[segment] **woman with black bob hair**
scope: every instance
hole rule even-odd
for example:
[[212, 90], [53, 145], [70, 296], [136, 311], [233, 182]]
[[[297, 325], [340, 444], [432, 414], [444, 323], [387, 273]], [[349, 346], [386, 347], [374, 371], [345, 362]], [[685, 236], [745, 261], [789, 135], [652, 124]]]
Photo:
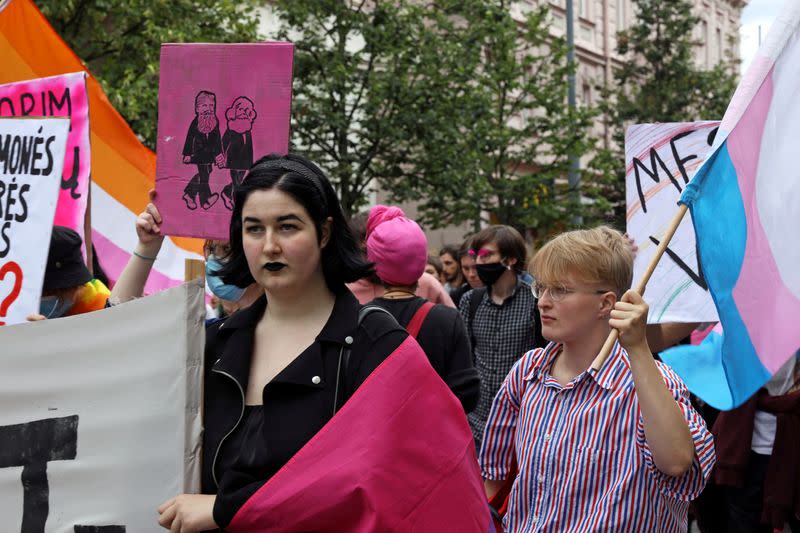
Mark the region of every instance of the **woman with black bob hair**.
[[243, 226], [242, 213], [245, 201], [253, 191], [276, 189], [290, 196], [306, 210], [316, 231], [318, 242], [322, 241], [326, 225], [330, 225], [329, 242], [322, 249], [321, 265], [324, 278], [330, 290], [336, 292], [342, 289], [345, 283], [350, 283], [374, 273], [373, 266], [366, 259], [346, 221], [334, 189], [325, 175], [314, 163], [299, 155], [289, 154], [284, 156], [268, 155], [257, 161], [246, 176], [247, 180], [237, 187], [230, 225], [230, 242], [231, 252], [222, 270], [217, 273], [225, 282], [244, 288], [255, 281], [249, 269], [244, 251], [242, 237]]
[[[256, 162], [235, 192], [230, 229], [231, 252], [219, 273], [224, 282], [242, 287], [258, 282], [265, 294], [256, 303], [207, 328], [205, 355], [204, 421], [201, 495], [181, 495], [161, 505], [159, 524], [171, 531], [191, 532], [227, 528], [236, 513], [251, 496], [293, 457], [331, 418], [355, 390], [409, 335], [386, 313], [369, 313], [359, 325], [360, 304], [344, 285], [373, 272], [349, 229], [332, 185], [320, 169], [302, 156], [269, 155]], [[350, 352], [345, 365], [342, 356]]]

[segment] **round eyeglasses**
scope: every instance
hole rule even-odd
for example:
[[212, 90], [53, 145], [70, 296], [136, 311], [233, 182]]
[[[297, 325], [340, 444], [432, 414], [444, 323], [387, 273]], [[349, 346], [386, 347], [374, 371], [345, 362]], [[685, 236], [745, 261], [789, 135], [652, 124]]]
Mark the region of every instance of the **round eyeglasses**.
[[569, 294], [574, 293], [603, 294], [607, 292], [614, 292], [609, 290], [601, 289], [594, 290], [588, 289], [574, 289], [565, 287], [564, 285], [548, 286], [538, 283], [531, 284], [531, 289], [533, 296], [537, 299], [541, 299], [545, 293], [548, 293], [552, 301], [557, 302], [561, 301]]

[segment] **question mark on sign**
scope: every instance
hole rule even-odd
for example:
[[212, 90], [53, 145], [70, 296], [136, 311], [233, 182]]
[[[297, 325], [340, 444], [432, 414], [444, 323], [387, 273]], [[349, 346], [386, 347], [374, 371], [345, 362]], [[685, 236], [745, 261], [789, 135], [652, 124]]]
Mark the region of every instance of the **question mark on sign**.
[[[15, 278], [15, 282], [9, 295], [4, 298], [0, 303], [0, 317], [5, 317], [10, 306], [17, 298], [21, 290], [23, 274], [19, 265], [15, 261], [10, 261], [2, 266], [0, 269], [0, 281], [4, 279], [9, 272], [13, 273]], [[4, 321], [0, 321], [0, 326], [6, 325]]]

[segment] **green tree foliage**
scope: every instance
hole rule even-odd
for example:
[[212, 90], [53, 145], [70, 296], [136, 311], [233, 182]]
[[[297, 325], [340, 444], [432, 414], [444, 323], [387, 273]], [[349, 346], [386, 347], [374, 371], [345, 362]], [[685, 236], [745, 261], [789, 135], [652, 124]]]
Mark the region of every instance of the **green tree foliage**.
[[[413, 1], [282, 0], [273, 4], [281, 24], [274, 37], [295, 42], [295, 81], [293, 89], [293, 148], [308, 153], [325, 167], [338, 187], [343, 206], [349, 214], [365, 204], [375, 180], [409, 172], [424, 172], [420, 160], [433, 161], [430, 172], [436, 172], [438, 155], [427, 156], [443, 146], [435, 137], [445, 137], [454, 126], [444, 119], [457, 113], [454, 96], [469, 80], [470, 66], [457, 64], [463, 57], [460, 43], [446, 39], [455, 28], [443, 9]], [[464, 71], [458, 79], [447, 78], [460, 70]], [[433, 143], [423, 149], [426, 140]]]
[[[546, 230], [571, 218], [576, 209], [566, 181], [570, 152], [580, 156], [591, 148], [588, 137], [593, 111], [584, 107], [570, 109], [567, 104], [569, 67], [566, 60], [566, 42], [550, 33], [549, 6], [543, 6], [526, 11], [523, 4], [506, 0], [463, 1], [460, 15], [466, 23], [461, 39], [474, 45], [469, 52], [478, 55], [472, 61], [471, 82], [464, 90], [456, 138], [448, 140], [458, 146], [458, 161], [452, 181], [462, 186], [449, 189], [436, 181], [410, 182], [427, 219], [440, 224], [475, 220], [483, 215], [483, 221], [513, 225], [520, 229]], [[516, 18], [511, 15], [514, 10], [520, 12]]]
[[255, 1], [249, 0], [36, 0], [37, 5], [63, 39], [67, 42], [101, 83], [111, 102], [148, 146], [154, 149], [157, 130], [157, 110], [160, 44], [170, 42], [246, 42], [256, 40], [257, 19], [254, 9]]
[[422, 221], [433, 227], [481, 219], [522, 227], [550, 225], [568, 211], [568, 193], [557, 178], [566, 175], [568, 150], [585, 153], [590, 112], [584, 108], [570, 112], [566, 106], [567, 74], [564, 42], [549, 36], [546, 8], [533, 10], [521, 22], [510, 17], [511, 2], [500, 0], [472, 0], [425, 3], [400, 0], [363, 2], [344, 2], [332, 0], [284, 0], [275, 4], [283, 29], [276, 35], [296, 42], [293, 139], [296, 148], [311, 152], [330, 172], [339, 187], [345, 209], [351, 213], [364, 203], [371, 186], [377, 181], [392, 194], [394, 201], [413, 200], [420, 202]]
[[617, 52], [627, 59], [615, 73], [615, 86], [605, 91], [604, 114], [612, 131], [615, 146], [600, 153], [594, 162], [597, 169], [614, 179], [606, 180], [606, 195], [613, 203], [617, 221], [624, 227], [624, 132], [626, 127], [635, 123], [664, 122], [680, 122], [721, 119], [736, 86], [736, 61], [731, 58], [721, 62], [709, 71], [696, 67], [693, 57], [693, 50], [698, 44], [691, 35], [701, 19], [693, 11], [692, 1], [684, 0], [635, 0], [637, 23], [618, 35]]

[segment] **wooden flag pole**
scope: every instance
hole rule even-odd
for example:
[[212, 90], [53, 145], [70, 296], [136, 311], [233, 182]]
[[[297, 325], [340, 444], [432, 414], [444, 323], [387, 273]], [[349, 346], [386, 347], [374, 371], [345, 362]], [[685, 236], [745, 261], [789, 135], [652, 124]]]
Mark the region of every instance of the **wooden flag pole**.
[[197, 279], [204, 279], [205, 273], [205, 263], [203, 260], [191, 259], [185, 259], [185, 281], [191, 281]]
[[[635, 289], [641, 295], [643, 295], [647, 284], [657, 265], [674, 235], [684, 216], [688, 209], [687, 205], [681, 204], [657, 249], [655, 254]], [[591, 366], [594, 370], [599, 371], [610, 354], [619, 334], [618, 330], [612, 329], [607, 338], [600, 352], [594, 360]]]

